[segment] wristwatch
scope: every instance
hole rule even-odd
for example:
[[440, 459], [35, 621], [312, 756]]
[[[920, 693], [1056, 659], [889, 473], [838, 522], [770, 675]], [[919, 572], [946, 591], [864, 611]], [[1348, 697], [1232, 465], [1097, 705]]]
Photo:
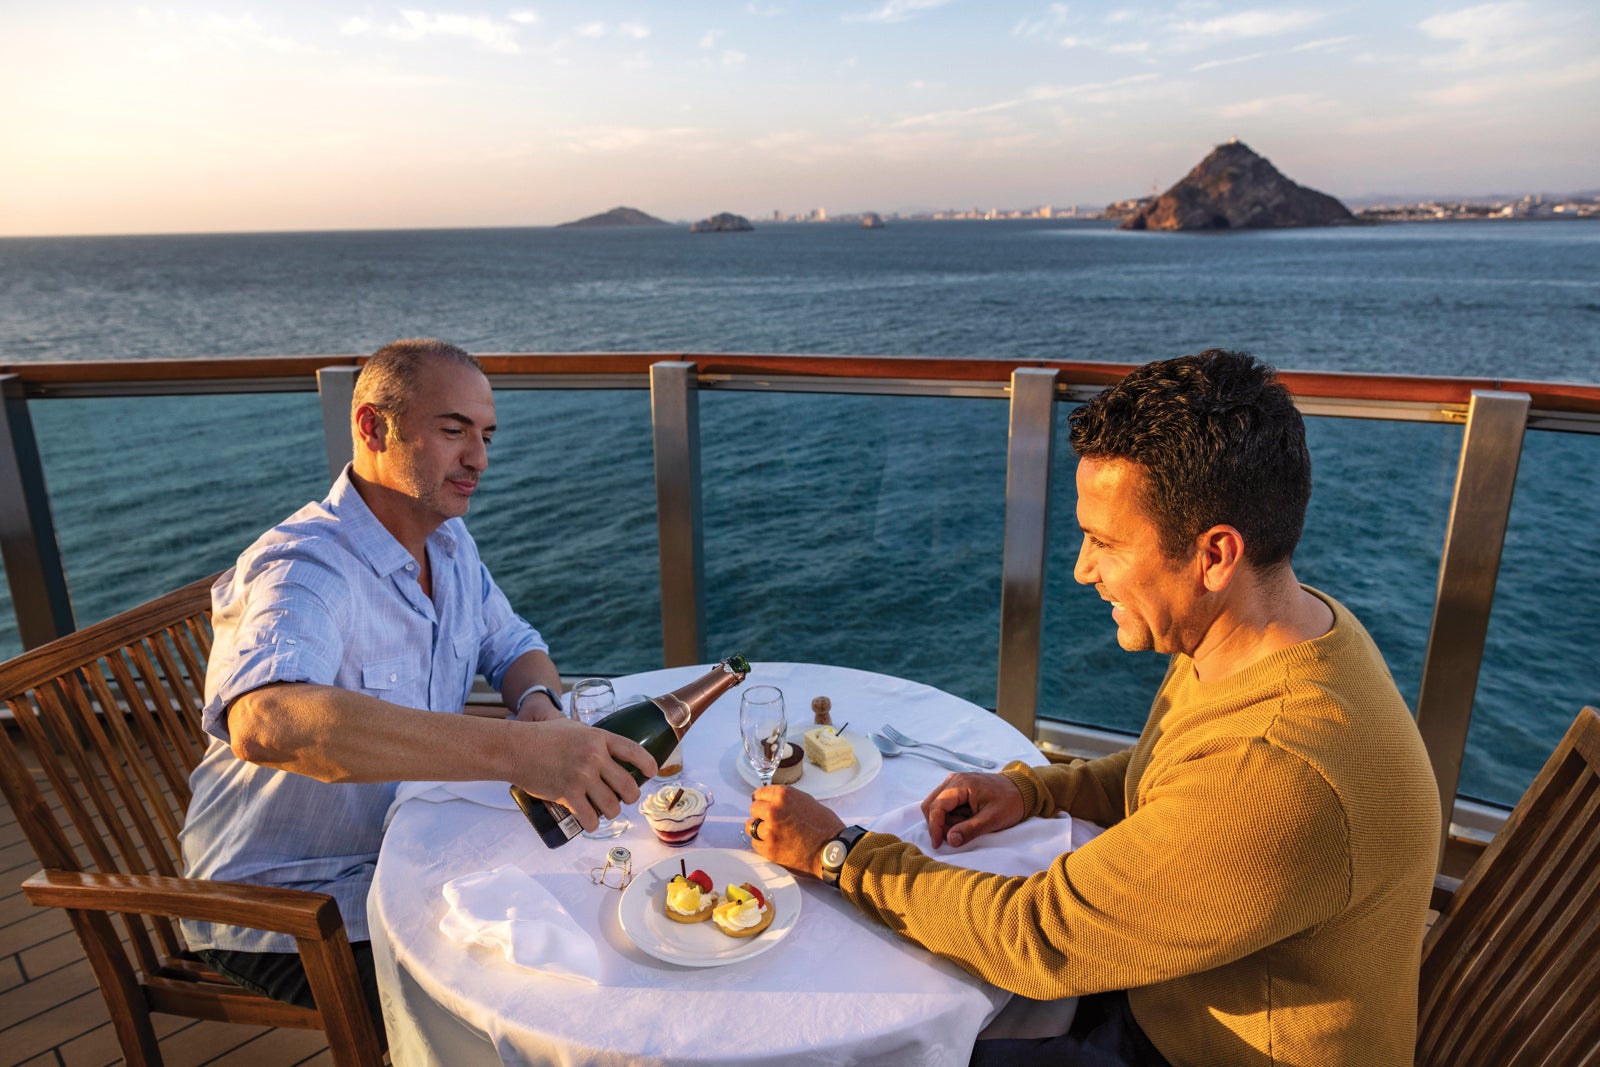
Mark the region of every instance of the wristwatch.
[[822, 866], [821, 879], [825, 884], [837, 887], [841, 871], [849, 852], [867, 831], [859, 825], [848, 826], [823, 846], [821, 853]]
[[518, 699], [516, 705], [512, 709], [513, 716], [520, 714], [521, 707], [530, 696], [536, 693], [544, 693], [558, 711], [562, 711], [564, 706], [561, 694], [550, 686], [537, 684], [526, 689]]

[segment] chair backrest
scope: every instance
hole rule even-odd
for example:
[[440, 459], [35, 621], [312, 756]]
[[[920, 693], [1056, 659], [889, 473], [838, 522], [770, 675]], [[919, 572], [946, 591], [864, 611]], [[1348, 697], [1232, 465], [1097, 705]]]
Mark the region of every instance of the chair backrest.
[[[0, 730], [0, 786], [44, 868], [134, 874], [182, 875], [179, 835], [190, 796], [188, 775], [204, 754], [208, 741], [200, 727], [205, 667], [211, 644], [210, 612], [213, 575], [0, 665], [0, 702], [10, 709], [17, 733], [25, 739], [38, 773], [13, 742], [10, 729]], [[124, 914], [134, 954], [146, 971], [154, 971], [159, 957], [178, 953], [183, 944], [171, 920]]]
[[1424, 942], [1419, 1001], [1418, 1065], [1491, 1064], [1554, 1065], [1600, 1064], [1600, 713], [1585, 707], [1492, 843], [1468, 874]]

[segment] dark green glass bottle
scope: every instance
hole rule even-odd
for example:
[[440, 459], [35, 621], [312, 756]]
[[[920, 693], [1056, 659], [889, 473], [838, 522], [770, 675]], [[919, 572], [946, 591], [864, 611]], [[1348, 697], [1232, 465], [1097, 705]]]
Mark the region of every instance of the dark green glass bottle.
[[[667, 694], [633, 702], [614, 711], [596, 723], [596, 727], [629, 738], [642, 746], [659, 762], [664, 761], [695, 721], [726, 691], [744, 680], [751, 667], [742, 655], [732, 655], [719, 663], [703, 676]], [[582, 831], [573, 813], [561, 804], [532, 796], [513, 784], [509, 789], [515, 801], [548, 847], [559, 847]], [[621, 764], [638, 782], [643, 783], [647, 775], [631, 765]]]

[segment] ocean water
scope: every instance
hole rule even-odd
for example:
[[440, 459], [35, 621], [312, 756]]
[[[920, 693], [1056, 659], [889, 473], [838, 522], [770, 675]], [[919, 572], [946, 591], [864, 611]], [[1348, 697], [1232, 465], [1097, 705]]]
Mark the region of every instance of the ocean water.
[[[1142, 361], [1218, 346], [1246, 349], [1281, 367], [1600, 382], [1600, 225], [1590, 222], [1436, 225], [1208, 235], [1124, 234], [1098, 222], [897, 223], [876, 232], [845, 226], [764, 226], [748, 234], [690, 235], [684, 227], [614, 231], [545, 229], [0, 240], [0, 361], [368, 352], [397, 336], [438, 335], [476, 351], [787, 352]], [[994, 704], [1007, 411], [996, 401], [712, 392], [701, 398], [710, 653], [738, 649], [757, 659], [813, 659], [913, 676], [988, 706]], [[327, 488], [317, 401], [310, 395], [55, 401], [31, 404], [79, 622], [92, 621], [228, 563], [258, 532]], [[468, 519], [492, 569], [515, 603], [547, 634], [564, 672], [620, 673], [659, 666], [660, 632], [648, 396], [626, 391], [502, 392], [495, 455]], [[1505, 803], [1519, 795], [1581, 703], [1600, 701], [1592, 638], [1600, 621], [1600, 508], [1594, 488], [1600, 438], [1534, 432], [1525, 450], [1463, 775], [1463, 791]], [[1309, 421], [1317, 482], [1296, 572], [1353, 607], [1377, 639], [1407, 700], [1415, 699], [1460, 440], [1458, 427], [1321, 419]], [[1046, 601], [1042, 714], [1135, 729], [1164, 664], [1120, 651], [1099, 598], [1071, 581], [1077, 542], [1063, 407]], [[0, 658], [20, 650], [6, 594], [0, 589]]]

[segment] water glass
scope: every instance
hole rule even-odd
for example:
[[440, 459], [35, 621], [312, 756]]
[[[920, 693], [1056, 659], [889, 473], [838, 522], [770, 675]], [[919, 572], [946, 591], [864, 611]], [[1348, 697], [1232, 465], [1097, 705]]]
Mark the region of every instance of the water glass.
[[[616, 709], [616, 699], [611, 681], [601, 678], [589, 678], [578, 681], [573, 687], [571, 693], [571, 710], [573, 719], [592, 726]], [[620, 814], [616, 819], [608, 819], [602, 816], [595, 831], [583, 831], [583, 836], [594, 839], [605, 839], [619, 835], [631, 827], [631, 820]]]

